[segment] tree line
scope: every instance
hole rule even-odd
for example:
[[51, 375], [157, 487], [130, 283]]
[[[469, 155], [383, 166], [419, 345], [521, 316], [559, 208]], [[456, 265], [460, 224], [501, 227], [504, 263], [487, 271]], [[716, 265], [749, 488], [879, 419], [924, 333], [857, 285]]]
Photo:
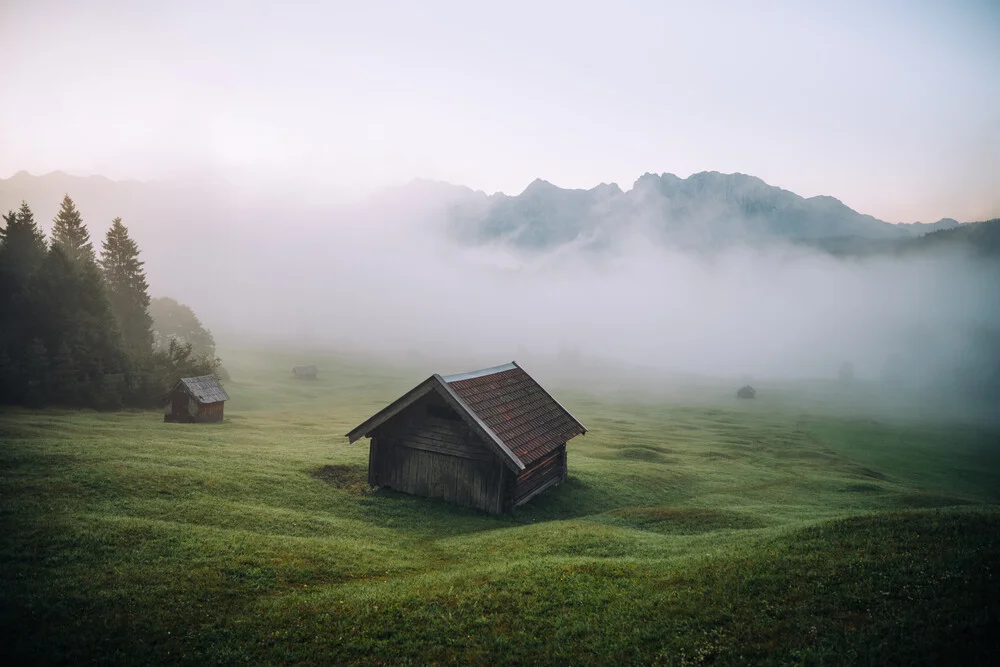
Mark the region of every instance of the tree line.
[[40, 407], [46, 406], [87, 407], [106, 410], [127, 407], [154, 407], [179, 377], [216, 373], [219, 362], [214, 356], [214, 344], [196, 351], [191, 342], [173, 335], [156, 341], [145, 272], [138, 247], [120, 218], [114, 219], [97, 255], [81, 215], [67, 194], [54, 220], [50, 240], [39, 228], [27, 203], [4, 215], [0, 235], [0, 403]]

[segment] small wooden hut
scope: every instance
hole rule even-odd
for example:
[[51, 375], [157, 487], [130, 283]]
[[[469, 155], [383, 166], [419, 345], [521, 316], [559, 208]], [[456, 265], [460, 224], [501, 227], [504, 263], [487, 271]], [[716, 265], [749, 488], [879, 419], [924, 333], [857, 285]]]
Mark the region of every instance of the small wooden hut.
[[318, 368], [314, 365], [293, 366], [292, 372], [294, 377], [298, 379], [316, 379], [318, 375]]
[[181, 378], [165, 398], [165, 422], [202, 423], [223, 421], [224, 402], [230, 398], [215, 375], [207, 375], [197, 377]]
[[495, 513], [507, 511], [562, 483], [567, 477], [566, 442], [587, 429], [515, 362], [499, 366], [451, 376], [433, 375], [347, 434], [350, 442], [369, 437], [369, 485], [435, 498]]

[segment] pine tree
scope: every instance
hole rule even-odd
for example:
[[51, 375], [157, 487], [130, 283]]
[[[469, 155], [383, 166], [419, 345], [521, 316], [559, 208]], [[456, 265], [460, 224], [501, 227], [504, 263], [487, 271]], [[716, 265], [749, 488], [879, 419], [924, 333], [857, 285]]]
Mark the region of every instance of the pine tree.
[[43, 407], [48, 400], [49, 382], [49, 368], [47, 351], [43, 342], [36, 338], [31, 343], [28, 348], [25, 363], [26, 386], [25, 399], [25, 404], [31, 407]]
[[80, 304], [80, 320], [86, 334], [86, 341], [92, 352], [97, 354], [107, 373], [119, 373], [125, 371], [127, 362], [123, 347], [120, 327], [113, 313], [100, 270], [95, 263], [85, 263], [80, 268], [81, 299]]
[[100, 410], [104, 407], [105, 389], [105, 372], [102, 364], [98, 363], [94, 371], [87, 376], [82, 388], [84, 404], [94, 409]]
[[34, 220], [33, 214], [25, 201], [20, 208], [17, 212], [12, 211], [3, 216], [4, 224], [0, 231], [0, 348], [4, 348], [12, 363], [6, 380], [8, 384], [1, 399], [10, 402], [19, 402], [24, 392], [24, 379], [20, 370], [34, 334], [32, 314], [36, 311], [32, 290], [35, 277], [46, 255], [46, 243]]
[[101, 409], [108, 410], [120, 410], [124, 405], [124, 399], [127, 392], [127, 386], [124, 374], [118, 373], [105, 375], [102, 383], [103, 389], [101, 397]]
[[95, 261], [94, 251], [90, 239], [89, 233], [80, 214], [71, 198], [66, 194], [62, 202], [60, 209], [53, 222], [52, 235], [53, 244], [61, 247], [72, 262], [79, 264]]
[[148, 311], [150, 300], [142, 262], [138, 258], [140, 251], [136, 243], [129, 236], [128, 231], [119, 218], [115, 218], [102, 246], [101, 266], [112, 310], [120, 325], [126, 351], [134, 358], [144, 358], [151, 354], [153, 343], [152, 320]]
[[17, 377], [18, 371], [5, 347], [0, 349], [0, 404], [13, 404], [18, 402], [20, 397], [16, 394], [16, 388], [18, 384]]
[[70, 347], [67, 343], [63, 342], [59, 347], [58, 351], [52, 363], [50, 398], [54, 404], [66, 406], [75, 406], [79, 404], [79, 381], [77, 375], [77, 370]]
[[[127, 370], [117, 323], [111, 312], [99, 270], [94, 263], [73, 264], [66, 255], [61, 245], [53, 245], [38, 273], [35, 292], [37, 307], [32, 317], [37, 335], [43, 338], [49, 349], [60, 349], [65, 342], [78, 376], [84, 381], [76, 388], [84, 395], [92, 394], [87, 384], [103, 382], [103, 373], [107, 371], [118, 373]], [[57, 394], [63, 388], [56, 386]]]
[[35, 303], [31, 317], [36, 331], [41, 331], [43, 338], [50, 344], [59, 345], [55, 341], [64, 339], [64, 335], [73, 325], [73, 312], [79, 308], [80, 297], [79, 269], [73, 265], [61, 246], [54, 245], [47, 253], [32, 282], [32, 290]]
[[44, 236], [35, 222], [33, 214], [27, 202], [23, 202], [18, 212], [11, 211], [3, 217], [5, 224], [0, 231], [0, 268], [13, 273], [28, 275], [34, 272], [41, 263], [47, 249]]

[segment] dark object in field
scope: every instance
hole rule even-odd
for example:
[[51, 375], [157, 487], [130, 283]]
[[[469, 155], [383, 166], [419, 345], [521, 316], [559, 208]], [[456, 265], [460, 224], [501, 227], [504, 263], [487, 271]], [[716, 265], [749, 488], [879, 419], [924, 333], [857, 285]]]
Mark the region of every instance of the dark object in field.
[[318, 368], [314, 365], [304, 365], [302, 366], [295, 366], [292, 370], [293, 376], [299, 379], [316, 379], [318, 375]]
[[367, 483], [367, 471], [364, 465], [357, 464], [347, 465], [325, 465], [311, 472], [312, 476], [322, 480], [333, 487], [358, 495], [365, 495], [372, 490]]
[[386, 487], [415, 495], [436, 498], [494, 513], [507, 511], [564, 482], [567, 476], [566, 442], [587, 430], [515, 362], [499, 366], [445, 377], [436, 373], [346, 435], [351, 443], [363, 437], [370, 437], [368, 482], [372, 487]]
[[190, 378], [182, 378], [165, 397], [165, 422], [198, 423], [219, 422], [223, 420], [223, 403], [230, 398], [214, 374]]
[[751, 399], [755, 398], [756, 390], [749, 385], [745, 385], [737, 391], [737, 397], [742, 398], [746, 398]]

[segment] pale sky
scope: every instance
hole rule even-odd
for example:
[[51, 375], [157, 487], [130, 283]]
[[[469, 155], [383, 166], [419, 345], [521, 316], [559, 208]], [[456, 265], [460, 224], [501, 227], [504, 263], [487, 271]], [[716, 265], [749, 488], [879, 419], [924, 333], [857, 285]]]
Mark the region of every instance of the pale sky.
[[562, 187], [588, 188], [605, 181], [627, 188], [644, 172], [688, 174], [706, 170], [748, 173], [805, 196], [831, 194], [857, 210], [891, 221], [973, 220], [1000, 216], [1000, 4], [994, 0], [879, 2], [586, 2], [422, 0], [411, 2], [143, 2], [0, 0], [0, 178], [24, 169], [37, 174], [55, 170], [139, 179], [209, 173], [248, 183], [306, 187], [348, 197], [420, 176], [514, 195], [539, 176]]

